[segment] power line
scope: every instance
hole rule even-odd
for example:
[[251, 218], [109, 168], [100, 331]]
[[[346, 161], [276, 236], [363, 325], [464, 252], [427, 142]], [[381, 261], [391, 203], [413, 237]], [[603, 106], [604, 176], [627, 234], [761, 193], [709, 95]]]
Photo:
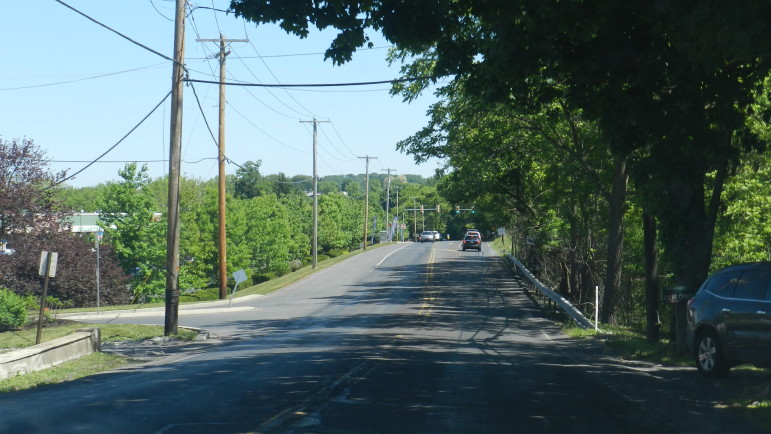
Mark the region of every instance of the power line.
[[[244, 56], [243, 59], [268, 58], [280, 58], [289, 57], [312, 56], [325, 55], [325, 52], [310, 52], [308, 53], [298, 53], [284, 54], [264, 55], [260, 55], [258, 52], [258, 56]], [[366, 50], [361, 50], [363, 51], [385, 49], [391, 48], [394, 46], [379, 46], [370, 48]], [[191, 59], [196, 59], [194, 58], [188, 58]]]
[[[69, 5], [61, 0], [54, 0], [57, 2], [89, 20], [102, 27], [118, 35], [132, 43], [163, 58], [172, 62], [173, 63], [177, 63], [174, 59], [163, 54], [143, 44], [136, 41], [131, 38], [104, 24], [91, 17]], [[179, 66], [185, 69], [184, 64]]]
[[85, 166], [73, 174], [66, 177], [58, 181], [52, 185], [52, 187], [63, 183], [73, 178], [101, 159], [104, 156], [110, 152], [115, 148], [131, 134], [161, 106], [165, 101], [167, 99], [171, 96], [172, 92], [170, 91], [147, 115], [117, 142], [103, 153], [95, 159], [90, 162]]
[[329, 122], [338, 137], [345, 147], [351, 154], [351, 155], [356, 156], [356, 154], [351, 150], [343, 139], [333, 122]]
[[65, 84], [69, 84], [79, 82], [101, 78], [111, 76], [153, 68], [163, 65], [166, 63], [161, 63], [132, 69], [114, 72], [100, 74], [92, 76], [76, 79], [64, 81], [49, 83], [7, 88], [0, 88], [0, 91], [15, 90], [27, 89], [45, 87]]
[[304, 153], [309, 153], [309, 151], [293, 147], [283, 142], [269, 134], [264, 130], [258, 126], [250, 119], [242, 113], [231, 104], [228, 101], [227, 105], [229, 106], [245, 120], [250, 124], [256, 129], [272, 140], [281, 145], [292, 150]]
[[[278, 84], [280, 81], [276, 75], [273, 72], [267, 63], [261, 55], [254, 44], [250, 38], [250, 44], [253, 49], [258, 56], [265, 67]], [[315, 117], [318, 116], [302, 104], [290, 93], [284, 88], [284, 92], [299, 106], [307, 112], [311, 114]], [[246, 20], [243, 21], [245, 34], [247, 32], [246, 27]], [[241, 61], [246, 67], [246, 64], [242, 59]]]
[[331, 83], [299, 84], [274, 84], [252, 83], [238, 83], [226, 82], [222, 83], [218, 81], [192, 79], [188, 78], [184, 81], [195, 83], [199, 83], [223, 85], [235, 86], [254, 87], [270, 87], [277, 88], [300, 87], [336, 87], [357, 86], [361, 86], [383, 84], [392, 84], [397, 83], [431, 79], [435, 78], [431, 76], [422, 76], [424, 77], [404, 78], [388, 80], [361, 82]]
[[[291, 107], [284, 102], [269, 90], [267, 90], [270, 95], [274, 98], [280, 103], [290, 110], [296, 113], [301, 115], [305, 115], [307, 113], [303, 113]], [[246, 69], [256, 80], [260, 81], [256, 74], [251, 70], [238, 53], [233, 50], [236, 56], [241, 62]], [[286, 115], [271, 107], [262, 101], [253, 94], [247, 90], [248, 93], [254, 97], [263, 104], [270, 109], [275, 112], [289, 118], [295, 118], [292, 116]], [[301, 104], [297, 103], [300, 107], [304, 108]], [[275, 77], [277, 82], [278, 80], [274, 74], [274, 79]], [[307, 112], [310, 113], [310, 111], [306, 109]]]
[[[158, 160], [101, 160], [94, 162], [97, 163], [107, 164], [124, 163], [166, 163], [169, 161], [166, 159], [160, 159]], [[49, 160], [49, 162], [54, 163], [89, 163], [93, 160]], [[216, 157], [205, 157], [198, 160], [192, 161], [184, 160], [180, 160], [187, 164], [197, 164], [209, 160], [216, 160]]]

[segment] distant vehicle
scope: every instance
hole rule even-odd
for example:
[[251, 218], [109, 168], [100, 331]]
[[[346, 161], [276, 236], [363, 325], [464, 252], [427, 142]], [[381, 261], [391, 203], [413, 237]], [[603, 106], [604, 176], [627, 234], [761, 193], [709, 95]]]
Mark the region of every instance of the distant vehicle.
[[15, 250], [13, 249], [7, 248], [3, 250], [0, 250], [0, 255], [11, 255], [15, 253]]
[[481, 247], [482, 243], [480, 237], [473, 235], [466, 235], [463, 240], [462, 245], [462, 250], [465, 251], [468, 249], [473, 249], [481, 252]]
[[695, 363], [700, 373], [709, 377], [726, 375], [732, 366], [748, 363], [761, 367], [771, 367], [771, 322], [769, 318], [771, 311], [771, 262], [759, 262], [731, 266], [718, 270], [707, 278], [694, 296], [688, 302], [688, 329], [687, 342], [692, 351]]
[[481, 240], [482, 239], [481, 234], [478, 230], [474, 229], [468, 229], [465, 234], [464, 237], [469, 235], [476, 236]]
[[430, 241], [431, 242], [435, 241], [435, 236], [433, 231], [423, 231], [420, 235], [419, 239], [421, 243], [426, 241]]
[[441, 234], [437, 231], [432, 231], [434, 234], [434, 240], [436, 241], [440, 241], [441, 239]]

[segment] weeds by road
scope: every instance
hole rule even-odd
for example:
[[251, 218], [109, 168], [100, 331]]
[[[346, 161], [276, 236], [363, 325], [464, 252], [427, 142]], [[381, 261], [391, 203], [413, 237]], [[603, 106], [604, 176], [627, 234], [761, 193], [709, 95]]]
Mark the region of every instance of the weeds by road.
[[[0, 392], [5, 392], [23, 390], [50, 384], [54, 384], [73, 380], [117, 368], [131, 362], [128, 358], [114, 354], [102, 353], [94, 353], [75, 360], [69, 361], [52, 368], [13, 377], [0, 381]], [[164, 335], [164, 327], [160, 326], [107, 324], [87, 324], [73, 321], [61, 320], [56, 320], [46, 324], [42, 331], [41, 340], [45, 342], [70, 334], [79, 328], [86, 327], [100, 328], [102, 343], [122, 341], [140, 341]], [[37, 328], [35, 324], [31, 324], [21, 330], [0, 333], [0, 351], [27, 347], [35, 344]], [[179, 334], [173, 339], [192, 340], [198, 334], [193, 331], [180, 329]]]

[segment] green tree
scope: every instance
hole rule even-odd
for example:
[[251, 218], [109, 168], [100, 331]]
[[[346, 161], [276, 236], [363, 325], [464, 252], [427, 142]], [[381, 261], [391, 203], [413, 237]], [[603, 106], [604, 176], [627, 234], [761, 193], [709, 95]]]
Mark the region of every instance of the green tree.
[[218, 188], [215, 180], [205, 182], [199, 180], [183, 178], [180, 189], [180, 213], [181, 223], [179, 288], [184, 289], [200, 289], [216, 283], [219, 271], [218, 264]]
[[248, 199], [262, 195], [271, 190], [270, 183], [264, 180], [259, 170], [261, 163], [261, 159], [255, 162], [249, 160], [237, 169], [234, 187], [234, 195], [239, 198], [244, 199]]
[[288, 239], [281, 242], [286, 242], [289, 249], [289, 256], [291, 260], [302, 260], [310, 255], [311, 250], [312, 222], [312, 199], [308, 197], [303, 193], [296, 193], [279, 199], [281, 203], [287, 211], [287, 215], [290, 231]]
[[109, 184], [103, 201], [100, 207], [103, 212], [100, 217], [107, 242], [112, 245], [123, 269], [132, 276], [132, 285], [134, 292], [134, 299], [157, 300], [162, 299], [165, 289], [165, 250], [166, 228], [165, 218], [154, 213], [154, 203], [152, 195], [143, 188], [149, 184], [146, 165], [138, 170], [136, 163], [130, 163], [118, 172], [123, 181]]
[[[634, 180], [643, 197], [644, 212], [657, 218], [668, 259], [674, 271], [676, 283], [694, 287], [704, 279], [709, 266], [720, 195], [730, 167], [753, 139], [743, 125], [743, 112], [752, 97], [753, 88], [767, 75], [771, 62], [770, 48], [752, 41], [769, 39], [771, 27], [745, 25], [756, 17], [771, 14], [771, 4], [756, 1], [739, 9], [730, 3], [713, 4], [629, 2], [519, 1], [506, 2], [434, 0], [430, 5], [411, 2], [377, 2], [338, 0], [312, 4], [299, 0], [272, 2], [264, 0], [234, 0], [231, 5], [236, 14], [257, 22], [278, 22], [287, 31], [304, 37], [312, 24], [321, 29], [335, 27], [340, 31], [325, 54], [337, 64], [350, 60], [353, 51], [369, 42], [366, 31], [380, 31], [409, 55], [419, 55], [419, 60], [411, 65], [413, 74], [430, 64], [431, 78], [450, 76], [466, 78], [468, 91], [489, 100], [539, 106], [554, 100], [555, 92], [597, 124], [619, 168], [632, 158]], [[617, 300], [613, 288], [607, 288], [602, 320], [614, 322]], [[414, 89], [422, 89], [430, 80], [426, 78], [412, 83]], [[708, 179], [707, 174], [715, 170], [718, 176]]]

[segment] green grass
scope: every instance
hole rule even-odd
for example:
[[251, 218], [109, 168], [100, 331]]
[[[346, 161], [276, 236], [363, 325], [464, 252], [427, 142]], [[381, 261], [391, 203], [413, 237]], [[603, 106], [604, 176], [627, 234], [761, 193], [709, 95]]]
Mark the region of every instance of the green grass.
[[[234, 297], [238, 297], [257, 294], [264, 295], [268, 294], [306, 277], [318, 270], [324, 269], [364, 252], [364, 250], [359, 249], [334, 258], [330, 258], [317, 263], [317, 270], [313, 270], [312, 266], [307, 266], [301, 269], [262, 283], [237, 291]], [[375, 249], [389, 244], [387, 243], [380, 243], [368, 246], [368, 250]]]
[[29, 389], [46, 385], [61, 383], [93, 375], [98, 373], [117, 368], [128, 362], [125, 358], [117, 355], [102, 353], [93, 353], [75, 360], [69, 361], [48, 369], [29, 373], [13, 377], [0, 381], [0, 392], [9, 392]]
[[[92, 375], [116, 368], [128, 362], [124, 357], [116, 355], [103, 353], [95, 353], [70, 361], [45, 370], [37, 371], [13, 377], [0, 381], [0, 392], [24, 390], [44, 385], [64, 382]], [[64, 322], [60, 321], [43, 329], [41, 335], [41, 341], [46, 342], [70, 334], [80, 327], [100, 328], [102, 342], [121, 341], [138, 341], [164, 335], [164, 330], [162, 326], [107, 324], [89, 324], [74, 322]], [[31, 346], [35, 344], [37, 329], [36, 324], [32, 324], [19, 331], [9, 331], [0, 333], [0, 349], [17, 349]], [[191, 341], [198, 333], [184, 329], [180, 329], [179, 334], [174, 337]]]
[[605, 344], [605, 352], [618, 357], [651, 362], [669, 366], [691, 366], [693, 362], [690, 356], [678, 354], [675, 343], [663, 338], [657, 343], [649, 343], [644, 334], [629, 327], [602, 325], [600, 330], [596, 332], [592, 329], [582, 329], [576, 326], [564, 326], [563, 331], [570, 336], [578, 338], [596, 337], [603, 340]]
[[[41, 334], [41, 341], [44, 342], [68, 335], [72, 333], [79, 328], [99, 328], [101, 332], [101, 342], [122, 341], [136, 341], [164, 335], [164, 326], [158, 326], [123, 324], [90, 324], [75, 322], [60, 322], [43, 328]], [[17, 349], [35, 345], [37, 329], [37, 325], [33, 324], [18, 331], [9, 331], [0, 333], [0, 349]], [[198, 333], [185, 329], [179, 329], [179, 334], [174, 337], [192, 340]]]

